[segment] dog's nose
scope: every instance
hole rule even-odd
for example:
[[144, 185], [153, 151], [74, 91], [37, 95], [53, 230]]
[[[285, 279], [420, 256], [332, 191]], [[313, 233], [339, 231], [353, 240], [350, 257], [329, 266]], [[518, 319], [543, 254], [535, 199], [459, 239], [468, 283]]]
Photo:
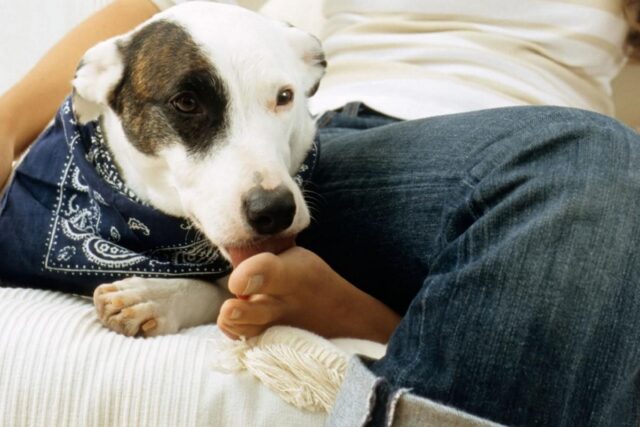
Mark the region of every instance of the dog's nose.
[[275, 234], [288, 228], [293, 221], [296, 209], [294, 198], [292, 192], [282, 185], [280, 185], [272, 190], [266, 190], [260, 186], [254, 187], [247, 192], [244, 197], [243, 204], [244, 213], [248, 223], [258, 234], [269, 235]]

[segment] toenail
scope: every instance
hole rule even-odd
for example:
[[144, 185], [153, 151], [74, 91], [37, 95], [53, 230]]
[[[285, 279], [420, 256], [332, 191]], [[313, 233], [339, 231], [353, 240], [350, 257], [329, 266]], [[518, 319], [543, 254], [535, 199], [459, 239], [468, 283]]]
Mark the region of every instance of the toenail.
[[241, 317], [242, 313], [241, 311], [237, 309], [233, 309], [231, 313], [230, 318], [231, 320], [235, 320]]
[[264, 280], [263, 276], [261, 275], [256, 275], [249, 278], [249, 279], [246, 287], [244, 291], [243, 295], [250, 295], [255, 293], [263, 286]]
[[157, 327], [157, 323], [156, 320], [152, 319], [143, 324], [141, 327], [144, 332], [146, 332]]

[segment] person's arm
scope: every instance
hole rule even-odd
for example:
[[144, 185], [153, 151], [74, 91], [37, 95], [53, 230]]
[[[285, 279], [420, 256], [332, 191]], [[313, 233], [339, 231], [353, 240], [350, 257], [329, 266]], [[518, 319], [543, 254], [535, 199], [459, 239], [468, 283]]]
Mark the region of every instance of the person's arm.
[[12, 161], [33, 141], [55, 114], [56, 109], [71, 89], [71, 81], [80, 59], [86, 50], [100, 41], [128, 31], [157, 12], [157, 7], [149, 0], [117, 0], [88, 18], [72, 30], [53, 47], [46, 54], [22, 80], [0, 97], [0, 189], [10, 174]]

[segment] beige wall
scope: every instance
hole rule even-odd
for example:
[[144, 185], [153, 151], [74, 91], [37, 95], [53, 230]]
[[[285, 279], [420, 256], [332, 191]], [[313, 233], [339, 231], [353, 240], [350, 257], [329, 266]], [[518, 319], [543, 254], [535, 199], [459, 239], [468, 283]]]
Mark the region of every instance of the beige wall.
[[616, 116], [624, 122], [636, 128], [640, 132], [640, 61], [627, 66], [614, 82], [613, 88], [614, 90], [614, 100], [616, 104]]

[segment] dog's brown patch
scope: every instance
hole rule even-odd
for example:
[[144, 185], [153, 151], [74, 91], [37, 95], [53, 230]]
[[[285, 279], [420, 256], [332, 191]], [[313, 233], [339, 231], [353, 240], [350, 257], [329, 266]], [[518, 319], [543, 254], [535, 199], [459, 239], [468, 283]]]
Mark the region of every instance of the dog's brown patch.
[[[111, 95], [109, 101], [112, 108], [119, 115], [128, 138], [139, 150], [147, 154], [155, 154], [160, 146], [181, 141], [191, 153], [204, 153], [211, 144], [225, 130], [228, 101], [227, 92], [213, 65], [203, 54], [186, 30], [179, 25], [168, 21], [156, 21], [142, 28], [125, 43], [119, 45], [124, 64], [123, 76]], [[177, 109], [172, 101], [178, 94], [186, 92], [195, 96], [200, 108], [193, 114], [188, 114]]]

